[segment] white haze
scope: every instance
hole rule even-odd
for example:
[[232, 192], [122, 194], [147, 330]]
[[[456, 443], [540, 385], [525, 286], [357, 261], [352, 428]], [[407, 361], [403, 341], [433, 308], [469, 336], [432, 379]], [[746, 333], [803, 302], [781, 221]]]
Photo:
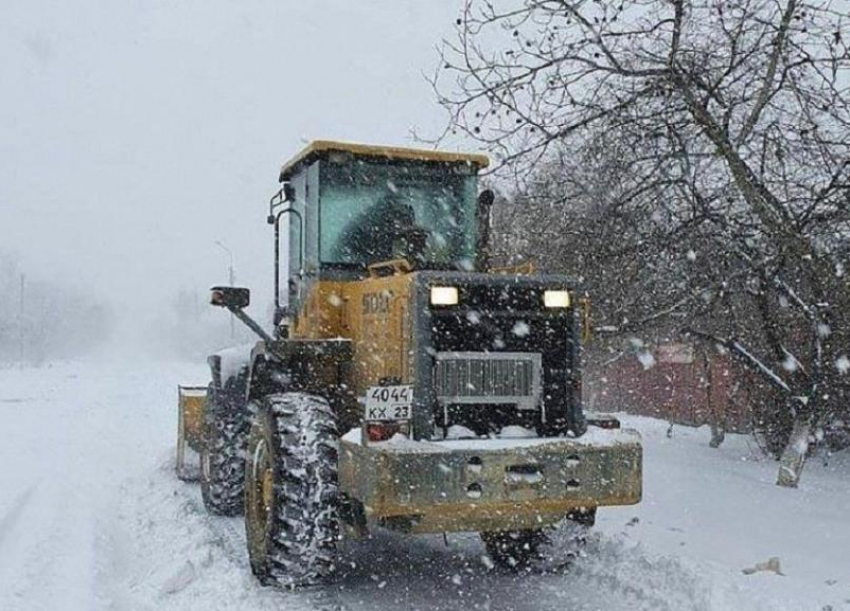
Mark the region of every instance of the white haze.
[[30, 276], [75, 287], [112, 304], [118, 318], [142, 330], [167, 312], [180, 288], [204, 294], [210, 285], [227, 281], [227, 254], [214, 243], [219, 239], [234, 252], [237, 283], [254, 289], [255, 312], [262, 313], [271, 296], [273, 240], [265, 221], [265, 203], [276, 188], [279, 164], [313, 138], [326, 138], [396, 144], [411, 144], [411, 128], [436, 133], [443, 118], [423, 75], [435, 66], [438, 39], [450, 32], [459, 3], [402, 1], [359, 2], [302, 0], [51, 2], [43, 0], [4, 0], [0, 28], [0, 251], [16, 254], [20, 269]]

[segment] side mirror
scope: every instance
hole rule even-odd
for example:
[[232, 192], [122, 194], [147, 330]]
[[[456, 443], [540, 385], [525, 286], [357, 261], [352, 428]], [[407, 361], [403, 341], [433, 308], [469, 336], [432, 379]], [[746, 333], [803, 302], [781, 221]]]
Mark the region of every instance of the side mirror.
[[246, 288], [220, 286], [211, 288], [211, 294], [210, 303], [215, 306], [222, 307], [229, 309], [242, 309], [247, 307], [250, 302], [250, 290]]
[[492, 205], [495, 199], [494, 192], [490, 189], [485, 189], [479, 194], [478, 199], [478, 203], [482, 208], [489, 209]]

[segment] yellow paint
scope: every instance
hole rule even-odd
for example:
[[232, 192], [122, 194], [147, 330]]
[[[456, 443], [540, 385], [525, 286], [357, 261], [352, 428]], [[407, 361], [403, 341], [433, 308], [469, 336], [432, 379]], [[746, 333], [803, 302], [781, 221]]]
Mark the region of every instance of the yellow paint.
[[267, 515], [273, 503], [274, 490], [273, 473], [270, 467], [266, 467], [263, 471], [261, 482], [262, 490], [262, 498], [264, 505], [264, 509]]
[[[367, 520], [388, 527], [416, 533], [540, 528], [560, 520], [573, 509], [637, 504], [642, 496], [641, 474], [642, 452], [638, 441], [619, 443], [604, 450], [557, 438], [552, 443], [530, 448], [473, 449], [420, 452], [382, 449], [374, 445], [365, 446], [344, 440], [340, 442], [340, 489], [363, 503]], [[546, 478], [536, 484], [509, 481], [505, 475], [510, 466], [530, 462], [541, 465]], [[470, 472], [466, 466], [471, 455], [480, 458], [480, 471]], [[469, 496], [467, 486], [473, 481], [481, 486], [480, 494], [474, 498]], [[566, 481], [574, 477], [581, 484], [574, 488], [567, 488]], [[577, 463], [572, 464], [573, 456], [581, 456]]]
[[180, 412], [179, 425], [179, 434], [193, 450], [199, 451], [201, 443], [201, 420], [203, 408], [206, 402], [206, 389], [186, 387], [180, 386], [178, 390], [178, 408]]
[[311, 156], [336, 152], [352, 154], [357, 156], [398, 160], [451, 163], [467, 163], [482, 168], [489, 166], [489, 159], [486, 155], [458, 153], [443, 151], [374, 145], [367, 145], [355, 143], [323, 140], [317, 140], [312, 142], [299, 153], [283, 165], [280, 174], [280, 182], [287, 180], [300, 163]]
[[319, 339], [344, 338], [352, 341], [354, 357], [351, 379], [357, 396], [364, 395], [368, 387], [376, 385], [384, 378], [394, 378], [403, 383], [412, 383], [411, 316], [409, 309], [412, 274], [397, 273], [390, 276], [379, 277], [374, 276], [354, 281], [319, 281], [314, 284], [305, 299], [298, 317], [290, 332], [291, 337], [297, 339]]
[[368, 271], [371, 277], [379, 277], [386, 274], [381, 272], [386, 271], [394, 274], [403, 273], [408, 273], [413, 270], [410, 262], [405, 259], [392, 259], [392, 260], [375, 263], [368, 266]]
[[600, 496], [586, 499], [551, 499], [533, 498], [526, 501], [510, 502], [473, 502], [462, 504], [441, 504], [417, 505], [417, 507], [384, 505], [366, 507], [370, 520], [380, 523], [382, 519], [415, 516], [410, 533], [431, 533], [469, 531], [494, 531], [542, 528], [556, 523], [572, 510], [602, 506], [627, 505], [633, 504], [637, 501], [631, 498], [604, 497]]
[[509, 275], [531, 275], [535, 273], [535, 267], [533, 262], [525, 262], [513, 266], [493, 267], [489, 269], [490, 273]]

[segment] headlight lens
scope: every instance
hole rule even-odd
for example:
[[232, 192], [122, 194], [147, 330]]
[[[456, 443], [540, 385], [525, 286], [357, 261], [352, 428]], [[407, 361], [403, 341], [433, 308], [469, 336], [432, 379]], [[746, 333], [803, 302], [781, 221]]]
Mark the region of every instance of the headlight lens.
[[546, 290], [543, 295], [544, 306], [548, 308], [568, 308], [570, 305], [570, 296], [568, 291], [564, 290]]
[[430, 288], [430, 304], [435, 305], [444, 306], [457, 305], [459, 301], [458, 287], [435, 286]]

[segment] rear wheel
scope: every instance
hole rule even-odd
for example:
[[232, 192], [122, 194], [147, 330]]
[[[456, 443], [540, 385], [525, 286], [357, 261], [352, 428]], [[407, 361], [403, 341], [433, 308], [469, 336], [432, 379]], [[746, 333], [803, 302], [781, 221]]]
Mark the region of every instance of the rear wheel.
[[543, 530], [517, 530], [515, 531], [493, 532], [482, 532], [481, 537], [488, 554], [495, 564], [503, 568], [520, 569], [528, 566], [541, 556], [538, 548], [548, 540]]
[[596, 508], [572, 510], [559, 525], [549, 529], [522, 530], [498, 532], [484, 532], [480, 535], [489, 556], [498, 567], [517, 570], [528, 567], [549, 556], [550, 551], [555, 558], [563, 559], [565, 564], [578, 555], [587, 542], [588, 535], [595, 522]]
[[333, 572], [338, 534], [338, 494], [337, 447], [338, 435], [336, 417], [326, 400], [320, 397], [301, 393], [285, 393], [267, 396], [258, 405], [249, 436], [245, 477], [245, 518], [248, 549], [252, 571], [263, 584], [290, 588], [319, 582]]
[[202, 423], [202, 436], [203, 440], [200, 455], [200, 476], [203, 501], [206, 508], [211, 514], [229, 516], [240, 515], [243, 510], [245, 467], [244, 453], [247, 435], [248, 421], [247, 412], [243, 407], [224, 405], [218, 402], [211, 386], [208, 396], [209, 398], [203, 412]]

